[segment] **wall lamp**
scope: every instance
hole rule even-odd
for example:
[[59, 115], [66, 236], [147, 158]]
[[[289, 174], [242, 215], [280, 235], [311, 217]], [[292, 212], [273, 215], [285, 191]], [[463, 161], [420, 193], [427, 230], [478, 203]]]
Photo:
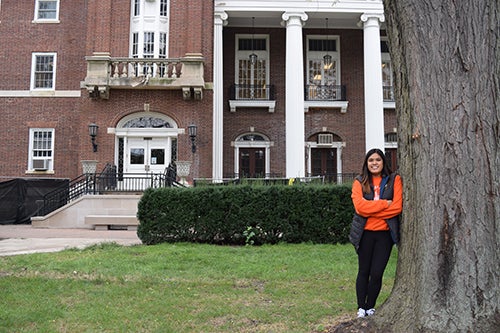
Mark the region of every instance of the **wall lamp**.
[[197, 135], [197, 126], [193, 124], [192, 124], [188, 126], [188, 130], [189, 136], [191, 140], [192, 147], [192, 153], [195, 153], [196, 151], [195, 139]]
[[96, 138], [99, 126], [94, 123], [92, 123], [88, 125], [89, 132], [90, 138], [91, 136], [91, 141], [93, 148], [93, 152], [97, 152], [97, 145], [95, 141], [95, 137]]

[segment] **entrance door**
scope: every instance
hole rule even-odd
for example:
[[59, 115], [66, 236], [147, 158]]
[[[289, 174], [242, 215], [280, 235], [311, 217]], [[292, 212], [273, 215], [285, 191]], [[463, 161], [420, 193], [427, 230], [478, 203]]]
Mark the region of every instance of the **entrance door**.
[[245, 178], [265, 178], [265, 148], [239, 148], [239, 171], [240, 177]]
[[167, 161], [170, 161], [169, 151], [167, 138], [157, 138], [145, 137], [143, 138], [128, 138], [125, 168], [125, 173], [163, 173], [167, 165]]
[[325, 182], [336, 182], [337, 174], [337, 155], [336, 148], [313, 148], [311, 151], [311, 166], [312, 176], [325, 176]]

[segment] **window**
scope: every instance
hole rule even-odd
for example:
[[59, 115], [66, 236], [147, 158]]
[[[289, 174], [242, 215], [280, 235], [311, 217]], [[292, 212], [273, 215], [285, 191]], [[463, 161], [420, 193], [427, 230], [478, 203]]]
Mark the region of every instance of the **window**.
[[132, 57], [134, 58], [138, 58], [138, 42], [139, 44], [138, 37], [139, 39], [138, 33], [133, 33], [132, 36]]
[[[159, 50], [159, 58], [165, 59], [167, 54], [167, 48], [166, 50], [167, 44], [167, 34], [165, 33], [160, 33]], [[160, 77], [164, 77], [167, 71], [165, 70], [167, 69], [165, 64], [160, 64], [158, 69]]]
[[[252, 35], [248, 36], [240, 35], [235, 38], [237, 38], [236, 62], [235, 93], [235, 99], [262, 99], [266, 100], [270, 99], [269, 92], [268, 42], [268, 37], [261, 35]], [[253, 63], [250, 59], [250, 55], [256, 55], [256, 59]]]
[[31, 86], [31, 90], [54, 90], [55, 88], [56, 53], [34, 53], [32, 57], [32, 69]]
[[35, 21], [40, 22], [57, 22], [59, 18], [59, 0], [36, 0], [35, 7]]
[[144, 36], [143, 53], [144, 58], [153, 58], [154, 56], [154, 32], [144, 32]]
[[54, 140], [54, 129], [40, 128], [34, 128], [30, 130], [30, 145], [29, 149], [30, 153], [29, 158], [29, 170], [34, 171], [48, 171], [53, 170], [53, 162]]
[[137, 55], [137, 58], [158, 58], [162, 54], [168, 57], [168, 49], [167, 45], [168, 41], [169, 22], [168, 18], [169, 12], [169, 0], [161, 0], [157, 1], [153, 0], [131, 0], [131, 7], [130, 34], [130, 49], [131, 56]]
[[133, 15], [135, 16], [139, 16], [140, 14], [140, 0], [134, 0], [133, 3]]
[[391, 62], [387, 40], [381, 40], [381, 47], [382, 69], [383, 91], [383, 101], [394, 101], [393, 73], [392, 66], [392, 62]]
[[161, 0], [160, 3], [160, 16], [164, 17], [168, 16], [168, 0]]
[[[144, 59], [145, 58], [154, 58], [155, 45], [154, 38], [154, 32], [144, 32], [143, 54]], [[143, 67], [143, 74], [146, 75], [153, 75], [154, 71], [153, 66], [149, 65], [150, 64], [145, 64]]]
[[[307, 67], [306, 100], [342, 100], [342, 96], [340, 84], [340, 57], [338, 47], [339, 41], [337, 36], [308, 36], [307, 45]], [[331, 57], [331, 63], [325, 63], [324, 59], [325, 56]]]

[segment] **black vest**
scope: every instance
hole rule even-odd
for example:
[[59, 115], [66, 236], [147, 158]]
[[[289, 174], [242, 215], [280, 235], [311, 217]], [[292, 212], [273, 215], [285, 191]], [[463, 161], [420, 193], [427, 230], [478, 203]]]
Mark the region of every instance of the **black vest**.
[[[350, 242], [355, 246], [356, 251], [358, 251], [360, 241], [366, 224], [367, 218], [361, 216], [354, 212], [353, 223], [352, 221], [349, 237]], [[380, 199], [391, 200], [393, 199], [394, 191], [394, 180], [397, 173], [393, 173], [389, 176], [383, 178], [381, 184]], [[399, 244], [399, 215], [389, 219], [386, 219], [386, 223], [388, 224], [392, 239], [395, 244]], [[373, 185], [370, 185], [371, 189], [370, 193], [363, 193], [363, 197], [368, 200], [373, 200], [374, 194]], [[361, 178], [359, 175], [356, 179], [357, 181], [361, 182]]]

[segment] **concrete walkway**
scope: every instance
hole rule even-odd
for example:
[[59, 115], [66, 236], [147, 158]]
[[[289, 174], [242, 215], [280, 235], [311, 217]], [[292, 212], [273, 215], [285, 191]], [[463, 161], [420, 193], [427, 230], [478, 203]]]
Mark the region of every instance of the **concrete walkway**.
[[141, 244], [136, 231], [118, 230], [114, 230], [100, 231], [84, 229], [56, 229], [34, 228], [30, 225], [0, 225], [0, 256], [4, 256], [42, 252], [55, 252], [70, 248], [84, 248], [96, 244], [114, 242], [121, 245], [130, 245]]

